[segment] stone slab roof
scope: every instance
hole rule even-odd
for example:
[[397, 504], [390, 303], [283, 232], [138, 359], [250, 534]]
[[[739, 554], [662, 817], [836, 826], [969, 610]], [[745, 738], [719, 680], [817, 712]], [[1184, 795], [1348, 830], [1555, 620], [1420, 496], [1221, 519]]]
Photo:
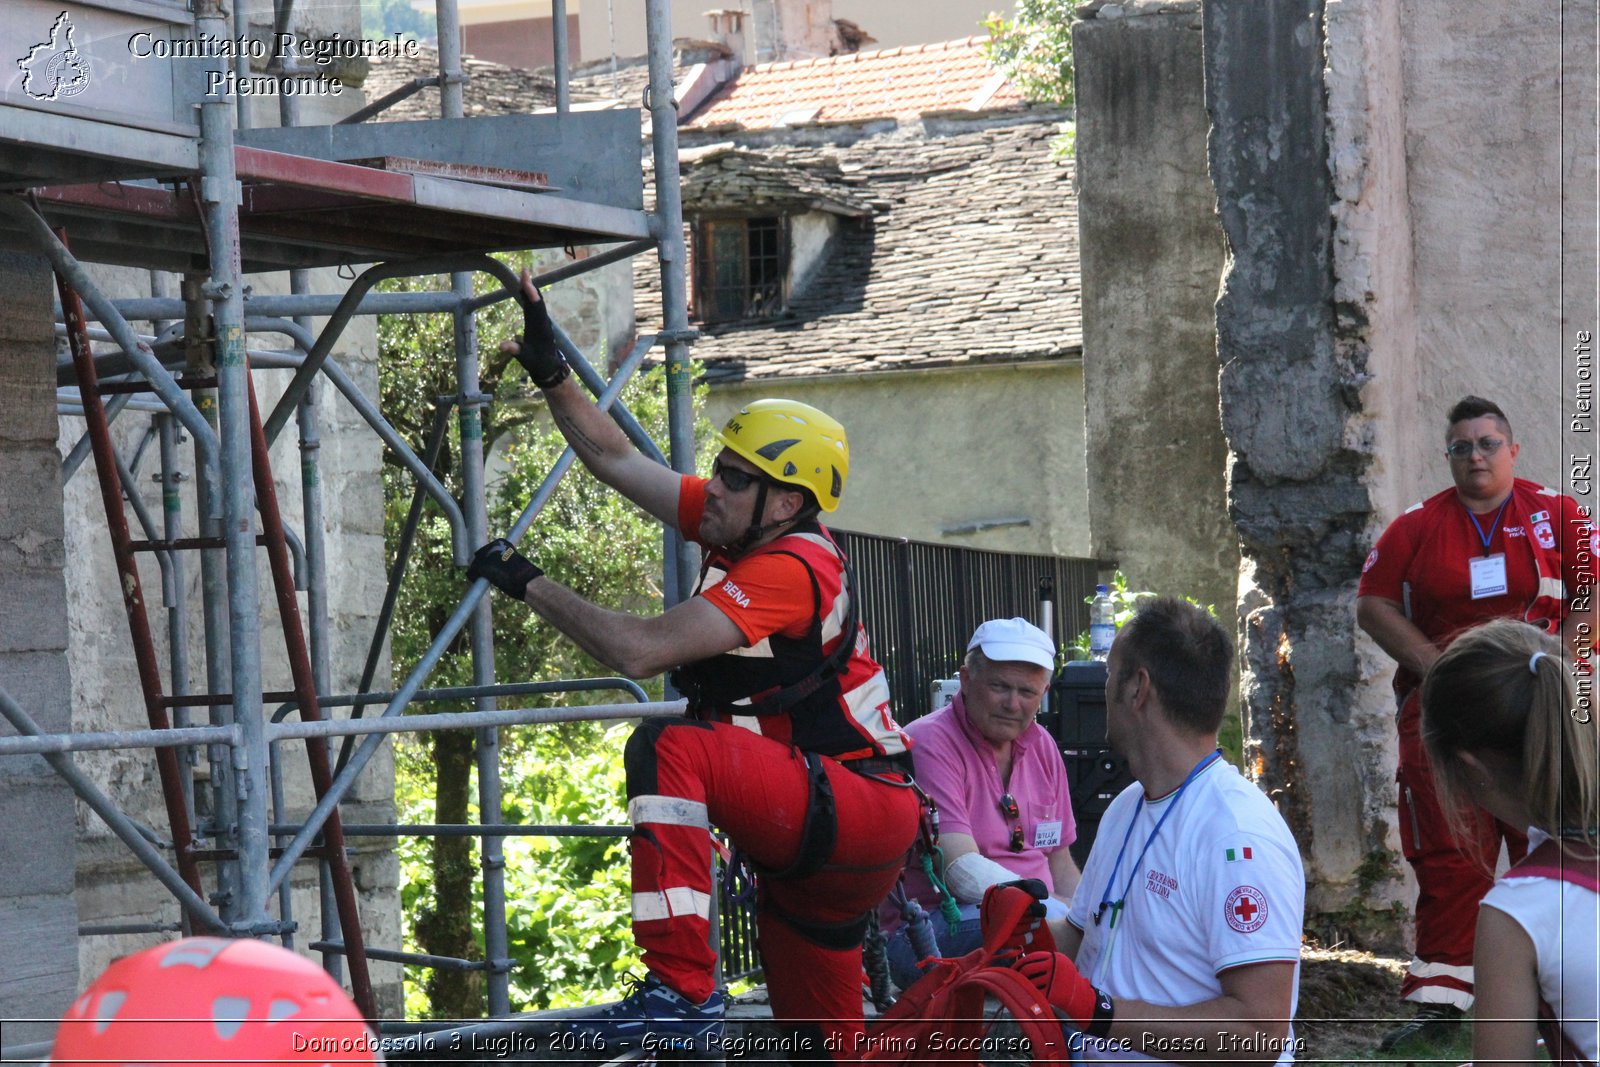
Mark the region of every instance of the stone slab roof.
[[874, 208], [866, 197], [870, 193], [856, 177], [845, 174], [833, 157], [807, 158], [780, 158], [768, 153], [741, 150], [727, 143], [700, 150], [687, 149], [680, 154], [680, 169], [686, 218], [714, 214], [767, 214], [818, 209], [838, 216], [857, 217], [872, 215]]
[[989, 64], [981, 48], [988, 37], [978, 36], [952, 41], [747, 67], [696, 113], [687, 125], [700, 128], [734, 125], [747, 129], [808, 123], [848, 122], [877, 117], [910, 118], [930, 112], [991, 110], [1022, 105], [1024, 101], [1015, 88]]
[[[1051, 158], [1057, 123], [1037, 120], [1007, 123], [954, 122], [829, 146], [772, 145], [748, 154], [775, 166], [837, 170], [839, 184], [855, 189], [855, 199], [874, 208], [870, 217], [841, 219], [837, 235], [782, 316], [757, 322], [699, 327], [703, 334], [692, 350], [712, 383], [845, 373], [963, 367], [1013, 362], [1075, 359], [1081, 354], [1082, 332], [1076, 205], [1071, 161]], [[661, 321], [655, 257], [634, 259], [640, 327], [652, 328]], [[703, 167], [727, 168], [728, 153], [685, 154], [686, 188], [701, 188]], [[686, 213], [700, 210], [686, 198]]]
[[[479, 59], [470, 55], [463, 57], [463, 71], [469, 78], [463, 89], [464, 113], [468, 117], [526, 113], [555, 105], [555, 82], [548, 71], [529, 71]], [[397, 56], [373, 61], [363, 87], [369, 101], [374, 101], [419, 77], [435, 77], [439, 71], [437, 50], [422, 46], [416, 58]], [[440, 94], [437, 86], [428, 86], [378, 115], [378, 122], [440, 118]]]

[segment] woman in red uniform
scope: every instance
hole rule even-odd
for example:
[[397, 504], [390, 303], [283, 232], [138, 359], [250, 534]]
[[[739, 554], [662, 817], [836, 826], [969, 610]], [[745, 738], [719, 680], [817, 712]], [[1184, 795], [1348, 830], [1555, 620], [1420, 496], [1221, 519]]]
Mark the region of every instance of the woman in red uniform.
[[1397, 663], [1394, 685], [1399, 711], [1399, 810], [1402, 847], [1419, 885], [1415, 914], [1416, 951], [1401, 989], [1403, 998], [1419, 1005], [1415, 1018], [1383, 1038], [1384, 1050], [1453, 1027], [1473, 1002], [1473, 942], [1478, 903], [1491, 884], [1502, 840], [1517, 859], [1526, 847], [1521, 828], [1506, 827], [1480, 812], [1458, 836], [1440, 808], [1420, 735], [1419, 682], [1429, 666], [1461, 631], [1493, 618], [1513, 618], [1566, 638], [1569, 648], [1593, 635], [1580, 633], [1580, 624], [1593, 624], [1592, 609], [1569, 611], [1571, 593], [1579, 587], [1579, 545], [1592, 550], [1590, 519], [1572, 498], [1514, 476], [1519, 450], [1504, 412], [1491, 401], [1469, 395], [1450, 409], [1445, 452], [1455, 486], [1409, 508], [1387, 528], [1365, 562], [1357, 599], [1357, 622]]

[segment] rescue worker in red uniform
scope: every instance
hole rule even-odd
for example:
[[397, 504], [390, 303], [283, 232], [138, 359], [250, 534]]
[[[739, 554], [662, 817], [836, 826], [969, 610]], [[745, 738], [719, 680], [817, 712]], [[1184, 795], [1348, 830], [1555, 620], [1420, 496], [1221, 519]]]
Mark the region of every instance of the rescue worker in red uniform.
[[1379, 1047], [1386, 1050], [1454, 1027], [1473, 1000], [1473, 942], [1479, 902], [1490, 887], [1503, 840], [1516, 860], [1526, 848], [1523, 828], [1500, 825], [1480, 810], [1468, 814], [1466, 837], [1455, 835], [1439, 803], [1420, 734], [1420, 682], [1427, 669], [1459, 633], [1489, 619], [1509, 617], [1564, 636], [1572, 648], [1592, 642], [1592, 605], [1568, 601], [1583, 584], [1580, 556], [1593, 556], [1590, 519], [1573, 499], [1514, 476], [1518, 448], [1503, 410], [1488, 400], [1469, 395], [1450, 409], [1445, 449], [1455, 486], [1409, 508], [1387, 528], [1366, 560], [1358, 591], [1357, 622], [1399, 664], [1393, 682], [1399, 709], [1399, 811], [1402, 848], [1419, 884], [1415, 915], [1415, 956], [1401, 987], [1402, 998], [1419, 1005], [1414, 1018], [1383, 1037]]
[[863, 1027], [861, 947], [868, 915], [891, 890], [918, 831], [921, 808], [909, 781], [908, 745], [891, 713], [888, 680], [869, 654], [843, 555], [816, 515], [837, 508], [849, 472], [844, 428], [811, 406], [787, 400], [760, 400], [738, 411], [717, 436], [722, 446], [709, 479], [680, 475], [639, 453], [568, 375], [537, 292], [523, 275], [527, 331], [520, 345], [506, 341], [542, 390], [556, 423], [582, 462], [600, 479], [706, 550], [697, 594], [656, 617], [603, 609], [553, 581], [503, 539], [480, 548], [468, 572], [527, 604], [599, 661], [633, 678], [667, 672], [690, 703], [690, 718], [647, 720], [631, 737], [624, 752], [632, 843], [632, 925], [649, 973], [634, 994], [585, 1028], [607, 1039], [673, 1041], [703, 1049], [719, 1036], [723, 1013], [710, 944], [710, 826], [718, 826], [759, 871], [758, 938], [775, 1018], [791, 1021], [810, 1055], [854, 1053]]

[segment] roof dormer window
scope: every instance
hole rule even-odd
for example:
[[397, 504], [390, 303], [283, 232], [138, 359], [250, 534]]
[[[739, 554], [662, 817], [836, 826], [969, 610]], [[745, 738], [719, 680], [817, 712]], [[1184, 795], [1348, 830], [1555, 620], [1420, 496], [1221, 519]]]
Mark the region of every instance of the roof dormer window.
[[785, 219], [778, 216], [703, 218], [694, 226], [695, 310], [701, 322], [732, 322], [765, 318], [779, 314], [785, 306], [789, 253]]

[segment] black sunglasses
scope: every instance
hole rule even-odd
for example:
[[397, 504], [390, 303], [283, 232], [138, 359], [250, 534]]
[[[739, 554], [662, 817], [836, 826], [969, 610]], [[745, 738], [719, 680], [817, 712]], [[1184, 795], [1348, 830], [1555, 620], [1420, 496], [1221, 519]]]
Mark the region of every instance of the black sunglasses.
[[756, 483], [764, 480], [761, 475], [725, 465], [719, 459], [714, 461], [712, 471], [712, 477], [721, 480], [725, 487], [732, 493], [742, 493]]
[[[1005, 820], [1017, 820], [1020, 815], [1020, 809], [1013, 795], [1006, 793], [999, 800], [998, 804], [999, 812]], [[1019, 853], [1025, 849], [1025, 837], [1023, 827], [1019, 823], [1013, 827], [1010, 837], [1009, 847], [1012, 852]]]

